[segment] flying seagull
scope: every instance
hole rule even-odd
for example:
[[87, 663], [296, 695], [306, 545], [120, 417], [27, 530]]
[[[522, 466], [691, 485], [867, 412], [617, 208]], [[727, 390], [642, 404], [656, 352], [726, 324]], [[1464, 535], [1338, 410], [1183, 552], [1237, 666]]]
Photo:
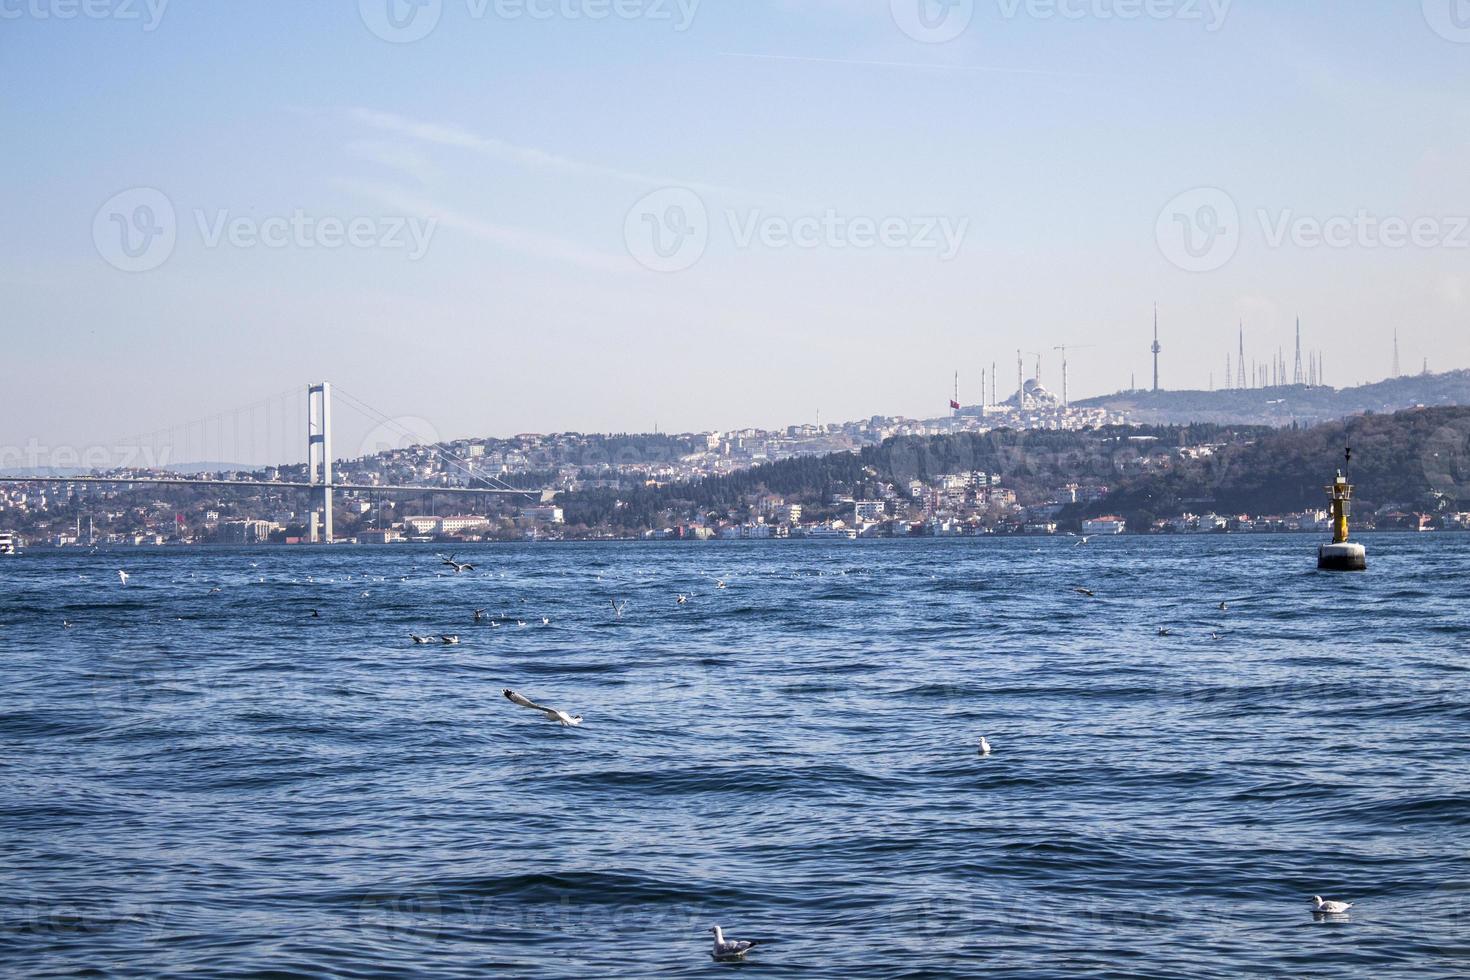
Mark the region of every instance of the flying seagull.
[[1073, 547], [1081, 547], [1089, 544], [1091, 540], [1091, 536], [1082, 536]]
[[438, 555], [442, 563], [447, 566], [452, 568], [456, 574], [475, 570], [475, 565], [468, 563], [461, 563], [456, 560], [455, 556], [451, 555], [450, 556]]
[[979, 754], [983, 757], [989, 757], [992, 753], [992, 749], [991, 745], [983, 735], [979, 742]]
[[713, 948], [711, 954], [713, 959], [720, 961], [742, 960], [750, 950], [758, 944], [754, 941], [726, 940], [720, 926], [715, 924], [709, 931], [714, 937]]
[[615, 613], [617, 619], [621, 620], [627, 604], [626, 600], [620, 602], [617, 599], [611, 600], [611, 605]]
[[125, 570], [119, 570], [118, 575], [122, 586], [127, 586], [130, 576]]
[[474, 612], [474, 622], [478, 624], [483, 621], [485, 609], [476, 609]]
[[555, 709], [539, 705], [512, 690], [503, 689], [503, 696], [514, 704], [541, 713], [550, 721], [558, 722], [566, 727], [579, 726], [583, 720], [581, 715], [573, 716], [562, 710]]
[[1344, 915], [1353, 907], [1353, 903], [1325, 900], [1319, 896], [1313, 896], [1312, 900], [1314, 904], [1314, 914], [1325, 915]]

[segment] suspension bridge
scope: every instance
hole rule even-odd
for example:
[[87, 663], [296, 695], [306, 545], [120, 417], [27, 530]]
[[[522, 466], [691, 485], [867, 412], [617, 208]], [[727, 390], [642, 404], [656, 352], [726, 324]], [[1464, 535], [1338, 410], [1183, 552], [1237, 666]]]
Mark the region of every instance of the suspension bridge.
[[[427, 438], [339, 389], [346, 403], [396, 438], [397, 445], [387, 447], [364, 445], [365, 449], [422, 447], [465, 483], [426, 485], [367, 483], [335, 480], [333, 444], [333, 385], [328, 381], [305, 388], [305, 450], [306, 480], [256, 479], [233, 477], [171, 475], [167, 470], [180, 468], [180, 463], [136, 467], [137, 473], [104, 472], [87, 475], [0, 475], [0, 484], [83, 484], [283, 490], [298, 490], [309, 494], [308, 537], [312, 543], [332, 544], [334, 540], [334, 495], [335, 491], [397, 494], [541, 498], [544, 491], [513, 487], [498, 478], [476, 471], [474, 463], [451, 454], [435, 439]], [[265, 412], [265, 458], [277, 460], [256, 469], [276, 473], [282, 466], [299, 467], [302, 462], [283, 460], [289, 400], [301, 394], [295, 390], [243, 408], [121, 440], [135, 457], [142, 456], [152, 465], [181, 454], [187, 456], [196, 445], [200, 460], [214, 452], [221, 458], [256, 454], [260, 412]], [[279, 456], [274, 436], [278, 431], [282, 437]], [[248, 416], [243, 439], [240, 419]], [[214, 428], [215, 442], [210, 441], [210, 427]]]

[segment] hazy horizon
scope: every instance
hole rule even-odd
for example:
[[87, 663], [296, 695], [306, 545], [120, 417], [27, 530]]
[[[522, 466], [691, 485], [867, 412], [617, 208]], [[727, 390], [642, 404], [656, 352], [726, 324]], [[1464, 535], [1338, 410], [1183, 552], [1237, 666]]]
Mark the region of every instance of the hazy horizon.
[[1356, 8], [1194, 0], [992, 0], [767, 0], [735, 4], [688, 0], [423, 0], [222, 8], [101, 0], [82, 15], [59, 0], [29, 0], [0, 12], [11, 178], [2, 192], [11, 231], [3, 240], [10, 369], [0, 404], [0, 446], [102, 444], [212, 416], [329, 379], [376, 408], [446, 439], [527, 432], [684, 432], [943, 413], [958, 370], [965, 404], [980, 401], [980, 371], [997, 362], [1002, 397], [1014, 388], [1016, 349], [1044, 353], [1043, 382], [1060, 391], [1060, 344], [1068, 345], [1073, 400], [1150, 384], [1153, 305], [1159, 303], [1164, 388], [1219, 388], [1243, 320], [1248, 359], [1291, 358], [1298, 315], [1306, 348], [1326, 351], [1326, 383], [1345, 388], [1389, 376], [1396, 329], [1405, 375], [1470, 366], [1470, 208], [1465, 198], [1470, 37], [1449, 0]]

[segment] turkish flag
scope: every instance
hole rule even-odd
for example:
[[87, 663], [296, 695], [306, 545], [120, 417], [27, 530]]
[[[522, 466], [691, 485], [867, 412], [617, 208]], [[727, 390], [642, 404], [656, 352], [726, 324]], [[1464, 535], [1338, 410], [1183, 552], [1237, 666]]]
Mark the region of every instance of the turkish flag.
[[961, 409], [961, 404], [957, 401], [951, 400], [950, 405], [951, 409], [957, 411]]

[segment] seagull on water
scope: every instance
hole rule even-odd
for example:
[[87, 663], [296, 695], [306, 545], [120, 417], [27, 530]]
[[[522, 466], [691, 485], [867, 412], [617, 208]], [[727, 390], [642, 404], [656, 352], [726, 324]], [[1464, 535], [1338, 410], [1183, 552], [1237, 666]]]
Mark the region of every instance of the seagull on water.
[[1222, 612], [1227, 612], [1229, 608], [1228, 602], [1223, 601], [1219, 604], [1218, 609]]
[[547, 617], [542, 617], [541, 621], [543, 626], [551, 626], [551, 620]]
[[677, 597], [677, 605], [686, 605], [689, 601], [689, 597], [685, 594], [679, 594]]
[[989, 757], [992, 753], [992, 746], [984, 736], [981, 736], [979, 743], [979, 754], [983, 757]]
[[1076, 587], [1072, 590], [1078, 594], [1087, 597], [1096, 597], [1096, 592], [1090, 589], [1080, 587]]
[[485, 609], [476, 609], [474, 612], [474, 617], [473, 621], [478, 624], [483, 621]]
[[428, 645], [433, 642], [433, 637], [410, 634], [415, 645]]
[[720, 961], [742, 960], [748, 952], [759, 943], [752, 941], [726, 940], [720, 926], [715, 924], [709, 931], [714, 937], [713, 948], [711, 954], [713, 959]]
[[118, 570], [118, 575], [122, 586], [126, 587], [131, 576], [125, 570]]
[[1344, 915], [1353, 907], [1353, 903], [1346, 903], [1339, 901], [1324, 900], [1321, 896], [1315, 896], [1311, 897], [1314, 904], [1314, 914], [1325, 915]]
[[548, 720], [561, 723], [564, 727], [573, 727], [581, 725], [583, 720], [581, 715], [572, 716], [563, 710], [550, 708], [540, 705], [509, 689], [505, 689], [501, 692], [505, 698], [514, 704], [543, 714]]
[[1168, 637], [1172, 635], [1172, 630], [1164, 627], [1160, 627], [1157, 632], [1159, 637]]
[[460, 645], [462, 639], [457, 635], [444, 635], [440, 638], [443, 645]]

